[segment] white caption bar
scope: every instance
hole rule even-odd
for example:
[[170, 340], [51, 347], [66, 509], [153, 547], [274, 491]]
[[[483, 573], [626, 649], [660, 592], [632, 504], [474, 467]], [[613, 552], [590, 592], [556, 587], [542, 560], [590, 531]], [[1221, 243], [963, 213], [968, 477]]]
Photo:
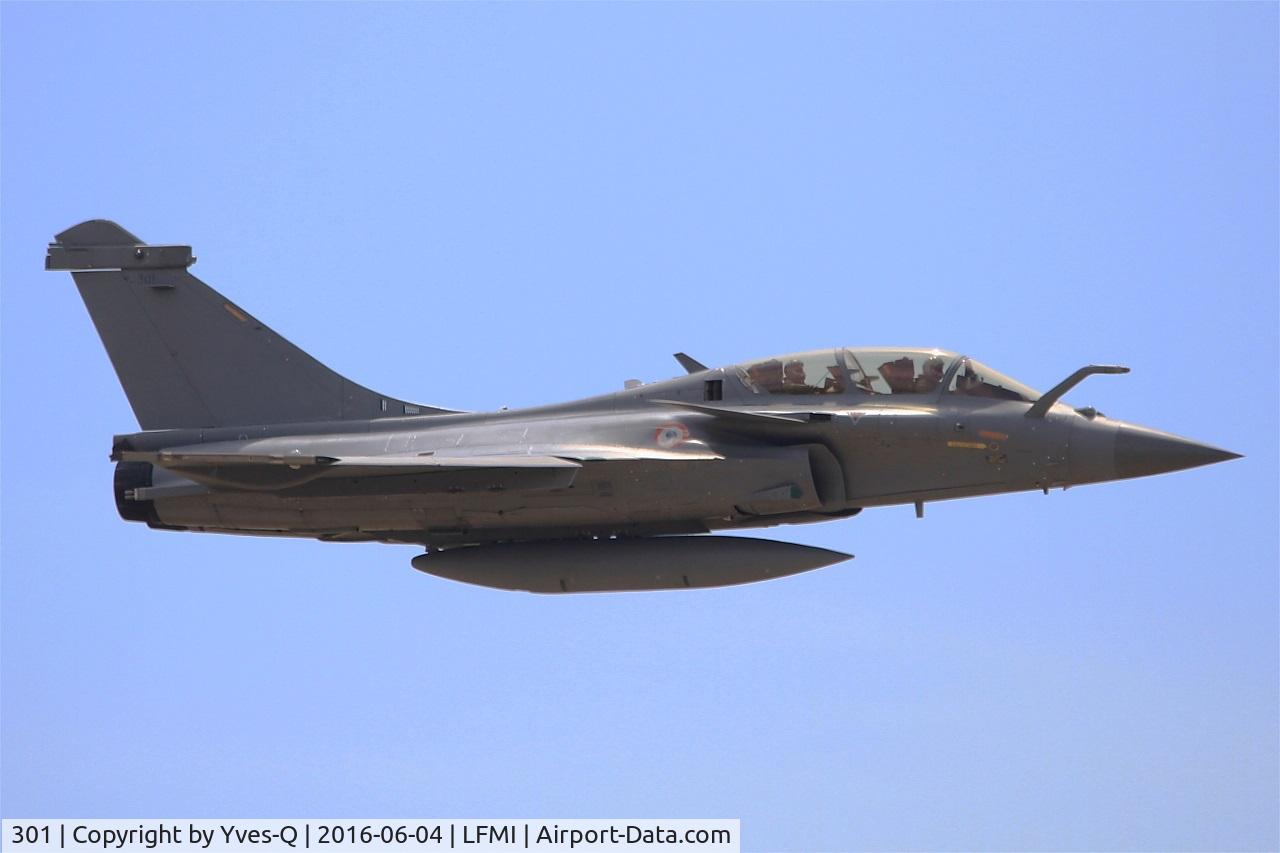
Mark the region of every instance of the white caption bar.
[[569, 819], [563, 820], [385, 820], [379, 819], [235, 820], [131, 819], [107, 820], [26, 820], [4, 819], [2, 853], [18, 853], [55, 850], [94, 851], [249, 851], [256, 853], [311, 850], [333, 853], [350, 850], [476, 851], [481, 852], [525, 850], [546, 851], [679, 851], [683, 853], [737, 853], [740, 849], [740, 820]]

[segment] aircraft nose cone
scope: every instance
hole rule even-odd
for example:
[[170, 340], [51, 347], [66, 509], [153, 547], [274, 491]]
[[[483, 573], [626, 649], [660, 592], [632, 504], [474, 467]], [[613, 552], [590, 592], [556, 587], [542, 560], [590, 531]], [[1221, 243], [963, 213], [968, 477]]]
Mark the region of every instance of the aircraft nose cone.
[[1237, 458], [1241, 455], [1152, 429], [1125, 424], [1118, 429], [1114, 446], [1114, 466], [1118, 477], [1125, 478], [1146, 476], [1196, 467]]

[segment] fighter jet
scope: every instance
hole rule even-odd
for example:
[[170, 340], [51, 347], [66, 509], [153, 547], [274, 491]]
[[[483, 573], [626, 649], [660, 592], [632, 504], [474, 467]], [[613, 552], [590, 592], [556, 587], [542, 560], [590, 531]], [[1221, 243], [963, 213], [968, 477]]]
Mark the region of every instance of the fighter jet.
[[121, 517], [160, 529], [313, 538], [324, 541], [413, 543], [425, 548], [411, 563], [424, 573], [495, 588], [560, 593], [714, 587], [775, 578], [830, 565], [851, 555], [802, 545], [708, 533], [848, 518], [871, 506], [912, 505], [920, 516], [927, 502], [1140, 477], [1238, 458], [1237, 454], [1065, 405], [1061, 398], [1089, 375], [1126, 373], [1124, 366], [1080, 367], [1043, 395], [968, 356], [934, 348], [828, 348], [710, 368], [678, 352], [685, 375], [568, 403], [479, 414], [414, 403], [366, 389], [329, 369], [187, 271], [195, 261], [190, 245], [148, 245], [113, 222], [93, 219], [61, 232], [48, 247], [46, 270], [70, 270], [143, 431], [113, 437], [114, 496]]

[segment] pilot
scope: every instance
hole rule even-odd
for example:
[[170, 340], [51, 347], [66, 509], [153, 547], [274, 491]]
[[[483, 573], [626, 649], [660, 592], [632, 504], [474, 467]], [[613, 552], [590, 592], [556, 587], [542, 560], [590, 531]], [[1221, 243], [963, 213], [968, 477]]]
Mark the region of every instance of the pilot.
[[914, 392], [919, 393], [928, 393], [934, 391], [941, 383], [945, 369], [945, 363], [941, 357], [934, 356], [926, 359], [921, 373], [914, 381]]
[[783, 370], [783, 380], [782, 389], [785, 393], [800, 394], [807, 394], [818, 393], [818, 389], [806, 383], [806, 371], [803, 362], [797, 359], [786, 363]]

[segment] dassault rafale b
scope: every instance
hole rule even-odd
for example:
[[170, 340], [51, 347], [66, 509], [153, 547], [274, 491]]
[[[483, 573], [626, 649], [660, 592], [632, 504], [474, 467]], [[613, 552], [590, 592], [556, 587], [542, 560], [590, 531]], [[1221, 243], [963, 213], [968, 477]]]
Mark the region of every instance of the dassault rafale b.
[[162, 529], [314, 538], [325, 541], [415, 543], [426, 550], [411, 563], [422, 572], [485, 586], [550, 593], [712, 587], [780, 577], [849, 559], [841, 552], [767, 540], [706, 533], [847, 518], [868, 507], [923, 504], [945, 499], [1054, 488], [1157, 474], [1235, 458], [1239, 455], [1065, 405], [1062, 396], [1090, 374], [1128, 372], [1119, 366], [1083, 366], [1043, 395], [971, 358], [937, 349], [829, 348], [709, 368], [681, 352], [675, 356], [688, 374], [588, 399], [521, 410], [471, 413], [412, 403], [370, 390], [328, 369], [187, 271], [195, 259], [188, 245], [148, 245], [113, 222], [93, 219], [61, 232], [47, 250], [46, 269], [70, 270], [143, 431], [114, 437], [114, 498], [122, 518]]

